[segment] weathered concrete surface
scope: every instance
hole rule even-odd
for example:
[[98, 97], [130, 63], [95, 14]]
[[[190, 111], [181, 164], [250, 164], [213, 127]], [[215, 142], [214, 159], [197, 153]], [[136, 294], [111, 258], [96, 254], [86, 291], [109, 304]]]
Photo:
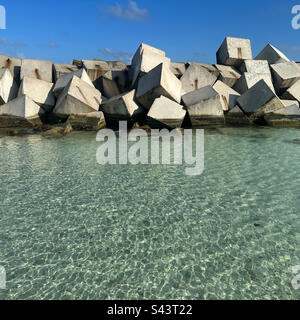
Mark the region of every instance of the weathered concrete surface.
[[201, 66], [197, 63], [190, 63], [190, 64], [186, 71], [183, 75], [180, 80], [182, 84], [182, 95], [186, 94], [186, 93], [208, 86], [212, 86], [216, 81], [217, 79], [218, 78], [206, 69]]
[[236, 106], [237, 100], [237, 99], [240, 95], [240, 94], [228, 86], [224, 83], [218, 80], [214, 85], [213, 88], [220, 96], [221, 102], [223, 109], [223, 111], [227, 111], [230, 110]]
[[22, 81], [19, 89], [18, 96], [26, 95], [37, 104], [42, 107], [45, 111], [51, 111], [55, 105], [55, 98], [53, 94], [53, 84], [49, 82], [32, 78], [26, 77], [24, 77]]
[[244, 113], [238, 105], [235, 106], [235, 107], [230, 110], [226, 115], [225, 113], [225, 122], [229, 124], [238, 125], [249, 125], [251, 124], [250, 120]]
[[21, 59], [18, 59], [14, 58], [4, 55], [0, 55], [0, 68], [5, 68], [9, 69], [17, 84], [21, 83], [20, 82], [20, 77], [21, 63]]
[[255, 58], [255, 60], [267, 60], [269, 64], [275, 64], [279, 63], [286, 62], [290, 61], [281, 51], [270, 44], [268, 44]]
[[21, 69], [21, 73], [20, 78], [22, 81], [24, 77], [28, 77], [46, 81], [52, 83], [53, 81], [53, 77], [52, 62], [50, 61], [42, 60], [24, 59], [22, 60]]
[[223, 82], [230, 87], [233, 87], [238, 79], [241, 77], [241, 73], [236, 69], [233, 67], [229, 66], [217, 65], [219, 64], [215, 65], [217, 69], [220, 73], [218, 80], [222, 81]]
[[162, 63], [153, 69], [139, 80], [136, 95], [137, 100], [144, 108], [149, 110], [155, 99], [162, 95], [176, 102], [180, 103], [181, 99], [181, 92], [182, 86], [181, 82], [170, 70], [168, 65]]
[[233, 89], [242, 94], [244, 93], [254, 85], [261, 80], [263, 80], [267, 83], [271, 90], [275, 91], [272, 79], [271, 74], [265, 73], [267, 74], [261, 74], [255, 73], [245, 72], [237, 81], [233, 87]]
[[285, 107], [295, 106], [299, 108], [299, 102], [294, 100], [281, 100]]
[[132, 87], [136, 87], [138, 82], [140, 78], [162, 63], [170, 67], [171, 60], [165, 56], [165, 52], [149, 45], [142, 43], [137, 50], [132, 60], [131, 69], [131, 75]]
[[34, 103], [28, 96], [24, 95], [11, 100], [7, 104], [0, 106], [0, 127], [22, 127], [41, 126], [42, 122], [40, 116], [44, 114], [44, 110], [40, 106]]
[[84, 81], [75, 76], [71, 80], [57, 100], [53, 113], [59, 117], [65, 118], [71, 114], [86, 113], [97, 111], [99, 111], [99, 107], [102, 101], [101, 98], [101, 94], [98, 90], [94, 88]]
[[242, 95], [237, 99], [238, 104], [244, 112], [244, 113], [248, 115], [252, 121], [262, 117], [263, 116], [268, 113], [270, 113], [283, 108], [284, 106], [282, 102], [275, 93], [271, 90], [269, 86], [264, 80], [260, 80], [260, 81]]
[[98, 112], [94, 112], [70, 115], [67, 121], [67, 123], [71, 125], [74, 130], [82, 130], [93, 131], [102, 129], [106, 127], [106, 125], [105, 118], [103, 112], [99, 111]]
[[220, 71], [213, 65], [212, 64], [198, 63], [200, 66], [204, 68], [218, 78], [220, 75]]
[[300, 78], [300, 67], [294, 62], [283, 62], [285, 63], [281, 63], [273, 64], [271, 65], [271, 69], [274, 81], [274, 86], [276, 90], [278, 93], [282, 93], [287, 89], [297, 82]]
[[13, 76], [9, 70], [10, 69], [5, 68], [1, 68], [0, 71], [0, 105], [4, 104], [13, 99], [17, 97], [18, 90], [18, 86], [14, 80]]
[[150, 109], [147, 115], [147, 124], [152, 128], [159, 129], [164, 127], [171, 128], [180, 128], [185, 117], [186, 111], [183, 106], [163, 96], [155, 99], [155, 100]]
[[300, 102], [300, 80], [299, 80], [296, 82], [289, 88], [283, 93], [282, 98], [283, 99], [298, 100], [296, 101]]
[[226, 37], [222, 44], [217, 52], [217, 63], [220, 64], [231, 66], [240, 66], [243, 61], [244, 60], [248, 59], [252, 60], [252, 55], [251, 44], [249, 39], [245, 39], [229, 37]]
[[120, 95], [107, 100], [101, 105], [100, 110], [104, 113], [108, 126], [118, 127], [118, 121], [129, 121], [132, 125], [135, 121], [139, 121], [144, 115], [144, 110], [136, 103], [134, 99], [135, 95], [135, 90], [131, 90], [130, 92], [126, 93]]
[[183, 102], [186, 107], [191, 120], [192, 126], [194, 127], [212, 125], [224, 124], [224, 118], [223, 107], [221, 101], [220, 96], [212, 87], [208, 86], [186, 94], [182, 98]]
[[102, 92], [105, 97], [110, 98], [121, 94], [129, 90], [130, 85], [128, 71], [108, 71], [100, 78], [96, 87], [98, 89]]
[[170, 69], [173, 74], [179, 79], [180, 79], [185, 72], [186, 70], [186, 64], [183, 62], [171, 62], [170, 65]]
[[239, 69], [241, 73], [247, 72], [251, 73], [264, 74], [270, 74], [271, 76], [271, 73], [268, 61], [266, 60], [244, 60]]
[[96, 60], [98, 61], [92, 60], [82, 60], [82, 64], [83, 66], [86, 70], [92, 82], [96, 81], [98, 79], [108, 71], [122, 71], [127, 70], [127, 66], [121, 61], [110, 61]]
[[78, 70], [78, 67], [76, 65], [64, 64], [54, 64], [53, 67], [54, 76], [54, 80], [57, 81], [58, 79], [64, 75], [68, 74], [77, 70]]
[[94, 86], [90, 78], [85, 70], [86, 69], [81, 68], [83, 69], [78, 69], [72, 72], [66, 74], [60, 77], [55, 84], [54, 87], [53, 91], [55, 96], [57, 97], [62, 93], [64, 89], [72, 79], [74, 77], [72, 76], [77, 76], [79, 78], [84, 81], [91, 86], [94, 87]]
[[264, 116], [264, 118], [268, 124], [268, 125], [276, 127], [295, 127], [299, 128], [300, 126], [300, 112], [299, 103], [296, 101], [286, 100], [282, 100], [283, 104], [284, 104], [284, 108], [275, 111]]

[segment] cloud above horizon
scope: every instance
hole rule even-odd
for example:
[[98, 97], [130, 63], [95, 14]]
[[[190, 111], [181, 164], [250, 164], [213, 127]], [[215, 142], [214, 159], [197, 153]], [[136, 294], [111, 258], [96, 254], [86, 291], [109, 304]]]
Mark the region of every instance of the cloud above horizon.
[[0, 38], [0, 45], [7, 47], [11, 46], [14, 47], [23, 47], [27, 46], [24, 42], [16, 40], [12, 42], [9, 41], [5, 38]]
[[288, 45], [289, 46], [282, 46], [279, 48], [283, 51], [290, 52], [300, 52], [300, 46], [294, 45], [296, 46], [292, 46]]
[[127, 52], [121, 51], [115, 51], [108, 48], [102, 48], [97, 51], [100, 52], [104, 58], [105, 59], [113, 60], [122, 61], [127, 64], [130, 64], [133, 55]]
[[120, 5], [122, 4], [116, 3], [115, 5], [107, 6], [105, 8], [106, 13], [117, 17], [123, 19], [142, 22], [147, 20], [149, 16], [149, 12], [148, 9], [144, 8], [139, 8], [136, 2], [131, 0], [128, 1], [128, 5], [127, 7]]

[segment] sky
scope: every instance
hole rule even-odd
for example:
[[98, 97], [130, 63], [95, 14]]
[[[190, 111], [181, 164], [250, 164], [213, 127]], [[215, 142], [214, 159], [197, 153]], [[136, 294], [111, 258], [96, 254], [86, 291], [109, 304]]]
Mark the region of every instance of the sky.
[[280, 49], [292, 60], [300, 61], [300, 30], [293, 30], [291, 22], [293, 18], [292, 9], [294, 5], [300, 4], [300, 0], [295, 1], [287, 0], [210, 1], [188, 0], [87, 0], [0, 0], [0, 5], [6, 9], [6, 29], [0, 29], [0, 53], [20, 58], [43, 59], [50, 60], [54, 63], [71, 63], [73, 59], [88, 59], [99, 58], [105, 60], [122, 60], [128, 63], [141, 42], [149, 44], [165, 51], [167, 56], [174, 62], [196, 61], [206, 63], [216, 63], [215, 53], [226, 36], [245, 38], [251, 39], [252, 49], [254, 57], [269, 43]]

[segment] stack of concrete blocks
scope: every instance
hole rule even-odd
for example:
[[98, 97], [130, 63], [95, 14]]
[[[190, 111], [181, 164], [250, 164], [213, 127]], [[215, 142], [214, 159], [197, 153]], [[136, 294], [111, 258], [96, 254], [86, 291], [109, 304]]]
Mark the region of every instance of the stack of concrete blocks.
[[64, 64], [54, 64], [53, 67], [53, 77], [55, 82], [62, 76], [75, 71], [78, 70], [78, 66], [74, 65]]

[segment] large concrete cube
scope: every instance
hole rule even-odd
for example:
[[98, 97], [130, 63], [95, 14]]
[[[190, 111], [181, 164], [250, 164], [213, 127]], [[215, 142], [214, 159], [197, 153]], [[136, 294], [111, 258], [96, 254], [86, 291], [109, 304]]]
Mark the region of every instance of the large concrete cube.
[[282, 62], [284, 63], [279, 63], [271, 65], [271, 69], [274, 81], [274, 85], [276, 90], [278, 93], [282, 93], [287, 89], [297, 82], [300, 78], [300, 67], [294, 62]]
[[264, 80], [261, 80], [253, 86], [237, 99], [238, 104], [244, 112], [246, 114], [250, 116], [251, 120], [255, 120], [263, 116], [268, 113], [270, 113], [283, 108], [284, 106], [282, 102], [274, 92]]
[[250, 125], [251, 123], [250, 119], [247, 117], [238, 105], [235, 106], [235, 107], [230, 110], [226, 115], [225, 113], [225, 122], [232, 125]]
[[183, 106], [163, 96], [155, 99], [155, 100], [150, 109], [147, 115], [147, 122], [151, 128], [159, 129], [164, 127], [171, 128], [180, 128], [186, 115], [186, 111]]
[[296, 82], [289, 88], [283, 93], [282, 98], [285, 99], [298, 100], [296, 101], [300, 102], [300, 80], [299, 80]]
[[67, 123], [71, 125], [74, 130], [83, 130], [92, 131], [99, 130], [105, 127], [106, 125], [105, 118], [103, 112], [99, 111], [94, 112], [78, 114], [74, 114], [70, 115], [67, 121]]
[[255, 60], [267, 60], [269, 64], [275, 64], [279, 63], [286, 62], [290, 61], [281, 51], [270, 44], [269, 44], [256, 56]]
[[230, 110], [236, 106], [237, 100], [237, 99], [240, 95], [240, 94], [228, 86], [224, 83], [218, 80], [214, 85], [213, 88], [219, 95], [221, 100], [222, 108], [223, 106], [223, 111], [227, 111]]
[[23, 96], [18, 97], [1, 106], [0, 107], [0, 127], [8, 127], [29, 126], [42, 125], [40, 116], [44, 114], [44, 110], [27, 96], [23, 94]]
[[245, 72], [237, 81], [233, 87], [233, 89], [242, 94], [244, 93], [254, 85], [261, 80], [264, 80], [274, 92], [275, 90], [273, 84], [271, 75], [270, 73], [262, 74], [255, 73]]
[[240, 67], [240, 72], [244, 73], [245, 72], [261, 74], [271, 74], [268, 61], [266, 60], [244, 60], [241, 66]]
[[91, 112], [99, 111], [99, 108], [102, 101], [101, 98], [101, 93], [96, 89], [84, 81], [74, 75], [72, 79], [67, 85], [57, 101], [53, 113], [59, 117], [64, 118], [72, 114], [88, 113]]
[[94, 86], [90, 78], [85, 70], [85, 69], [82, 68], [66, 74], [60, 77], [55, 84], [53, 91], [55, 96], [57, 97], [62, 93], [64, 89], [72, 79], [74, 77], [72, 76], [77, 76], [79, 78], [84, 81], [91, 86], [94, 87]]
[[230, 66], [225, 66], [216, 64], [215, 66], [220, 73], [218, 80], [222, 81], [223, 82], [230, 87], [233, 87], [238, 79], [241, 77], [241, 73], [235, 68]]
[[132, 87], [136, 87], [138, 80], [147, 73], [160, 64], [164, 63], [170, 67], [170, 59], [165, 56], [165, 52], [163, 51], [143, 43], [139, 47], [132, 59], [131, 70], [132, 74], [131, 77], [132, 83]]
[[131, 90], [130, 92], [126, 93], [120, 95], [107, 100], [102, 104], [100, 110], [104, 112], [107, 122], [109, 126], [118, 127], [118, 121], [127, 121], [132, 124], [136, 121], [140, 120], [144, 114], [144, 110], [136, 103], [134, 99], [135, 95], [135, 90]]
[[21, 83], [20, 82], [20, 77], [21, 63], [21, 59], [18, 59], [14, 58], [4, 55], [0, 55], [0, 68], [5, 68], [9, 69], [9, 70], [13, 76], [17, 84]]
[[149, 110], [155, 99], [162, 95], [176, 102], [180, 103], [181, 99], [181, 92], [182, 86], [181, 82], [170, 70], [168, 65], [162, 63], [153, 69], [139, 80], [136, 95], [137, 100], [144, 108]]
[[13, 76], [9, 70], [10, 69], [5, 68], [1, 68], [0, 71], [0, 105], [4, 104], [13, 99], [17, 97], [18, 89], [18, 87], [15, 81]]
[[224, 118], [223, 107], [221, 101], [220, 96], [212, 87], [209, 86], [193, 91], [182, 96], [183, 103], [186, 107], [191, 120], [192, 126], [194, 127], [211, 125], [222, 124], [224, 123]]
[[182, 84], [182, 94], [186, 94], [187, 93], [207, 86], [211, 86], [216, 82], [217, 78], [216, 76], [203, 67], [201, 66], [197, 63], [190, 63], [190, 64], [186, 71], [183, 75], [180, 80]]
[[55, 82], [61, 77], [64, 75], [68, 74], [77, 70], [78, 70], [78, 67], [76, 65], [64, 64], [54, 64], [53, 67], [54, 74], [54, 78]]
[[20, 77], [22, 81], [24, 77], [34, 78], [39, 80], [43, 80], [52, 83], [53, 81], [52, 62], [50, 61], [42, 60], [24, 59], [22, 60], [21, 69], [21, 75]]
[[251, 44], [249, 39], [245, 39], [229, 37], [226, 37], [222, 44], [217, 52], [217, 64], [221, 64], [231, 66], [240, 66], [243, 61], [244, 60], [248, 59], [252, 59], [252, 55]]
[[41, 106], [46, 111], [51, 111], [55, 105], [55, 98], [53, 94], [53, 84], [49, 82], [32, 78], [26, 77], [24, 77], [21, 83], [19, 90], [18, 96], [26, 95], [27, 96], [37, 104]]
[[99, 82], [100, 84], [100, 88], [96, 87], [102, 92], [105, 97], [110, 98], [121, 94], [128, 90], [130, 85], [128, 71], [108, 71], [101, 77]]
[[171, 62], [170, 67], [171, 72], [179, 79], [180, 79], [185, 72], [186, 70], [186, 64], [183, 62]]
[[202, 63], [198, 63], [200, 66], [204, 68], [218, 78], [220, 74], [220, 72], [214, 65], [210, 64]]

